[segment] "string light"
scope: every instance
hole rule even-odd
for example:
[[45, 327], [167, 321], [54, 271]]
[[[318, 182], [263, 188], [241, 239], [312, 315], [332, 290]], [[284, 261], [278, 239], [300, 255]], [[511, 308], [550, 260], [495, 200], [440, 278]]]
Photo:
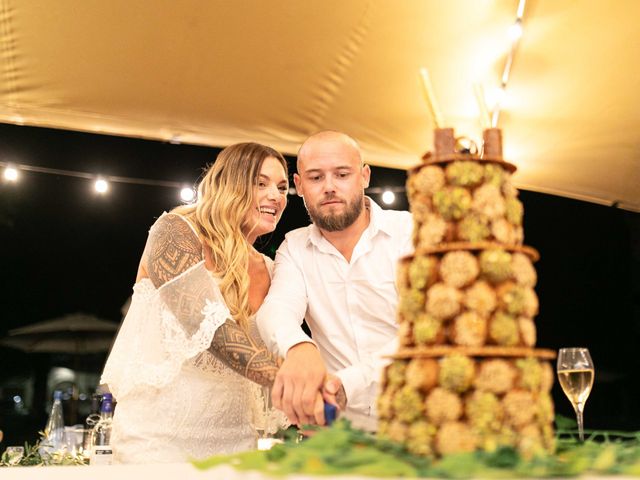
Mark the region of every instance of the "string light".
[[19, 174], [17, 169], [11, 166], [6, 166], [4, 170], [3, 175], [4, 179], [10, 182], [14, 182], [18, 180]]
[[101, 176], [97, 178], [95, 174], [79, 171], [59, 169], [22, 164], [15, 166], [6, 162], [0, 161], [0, 167], [4, 167], [3, 177], [10, 182], [13, 177], [18, 178], [19, 174], [18, 170], [46, 174], [87, 179], [93, 182], [93, 187], [96, 192], [103, 194], [109, 190], [109, 183], [123, 183], [174, 188], [179, 190], [181, 201], [191, 202], [195, 197], [195, 193], [192, 189], [192, 196], [191, 200], [184, 200], [183, 195], [189, 195], [181, 192], [185, 187], [183, 183], [170, 181], [118, 176]]
[[503, 106], [506, 98], [506, 91], [505, 86], [501, 85], [501, 86], [494, 89], [492, 93], [490, 101], [494, 106], [494, 108], [497, 106]]
[[516, 50], [523, 33], [523, 18], [526, 0], [519, 0], [515, 22], [509, 28], [508, 32], [511, 43], [508, 55], [505, 61], [499, 90], [501, 91], [497, 97], [493, 109], [491, 121], [492, 127], [497, 127], [501, 108], [503, 105], [506, 89], [510, 76]]
[[98, 178], [95, 182], [94, 185], [95, 191], [101, 194], [103, 194], [107, 192], [109, 188], [109, 184], [106, 180], [102, 178]]
[[196, 196], [196, 193], [193, 188], [189, 187], [183, 187], [180, 192], [180, 196], [183, 201], [187, 203], [189, 203], [193, 202]]
[[509, 38], [511, 42], [515, 42], [519, 40], [522, 36], [523, 30], [522, 26], [522, 22], [520, 18], [518, 18], [514, 24], [509, 27], [508, 34]]
[[395, 195], [392, 191], [388, 190], [387, 190], [383, 192], [382, 197], [382, 201], [387, 205], [388, 205], [392, 204], [395, 200]]
[[[102, 195], [109, 191], [110, 183], [123, 183], [173, 188], [178, 189], [180, 201], [187, 203], [196, 202], [197, 194], [194, 188], [181, 183], [168, 180], [154, 180], [146, 178], [123, 177], [108, 175], [96, 177], [95, 173], [83, 172], [72, 170], [64, 170], [57, 168], [40, 167], [33, 165], [15, 165], [0, 161], [0, 167], [4, 167], [3, 177], [8, 181], [16, 181], [20, 176], [20, 171], [32, 172], [67, 177], [83, 178], [93, 182], [93, 187], [96, 192]], [[388, 187], [370, 187], [364, 190], [367, 195], [381, 195], [383, 204], [389, 205], [395, 202], [395, 193], [403, 193], [407, 190], [403, 185]], [[298, 196], [295, 187], [290, 187], [288, 193], [292, 196]]]

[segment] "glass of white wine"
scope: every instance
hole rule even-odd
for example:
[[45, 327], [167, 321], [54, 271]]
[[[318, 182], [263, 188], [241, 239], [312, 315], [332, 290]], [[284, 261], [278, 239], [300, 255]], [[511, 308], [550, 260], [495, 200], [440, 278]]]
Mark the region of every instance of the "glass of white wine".
[[584, 442], [583, 412], [585, 403], [591, 391], [594, 380], [594, 366], [589, 352], [587, 348], [561, 348], [559, 352], [557, 363], [557, 372], [560, 384], [565, 394], [572, 404], [576, 413], [580, 440]]

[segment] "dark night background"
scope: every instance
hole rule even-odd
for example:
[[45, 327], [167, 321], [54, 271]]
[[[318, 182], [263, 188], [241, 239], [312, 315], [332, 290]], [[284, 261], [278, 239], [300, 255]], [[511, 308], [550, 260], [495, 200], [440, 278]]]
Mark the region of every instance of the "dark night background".
[[[103, 197], [94, 193], [89, 180], [22, 171], [19, 183], [0, 182], [0, 338], [13, 328], [75, 312], [86, 312], [118, 323], [121, 319], [120, 309], [129, 296], [148, 229], [158, 215], [179, 203], [178, 191], [170, 188], [112, 183], [110, 192]], [[585, 410], [585, 428], [640, 430], [640, 412], [636, 407], [640, 384], [640, 214], [544, 194], [522, 191], [520, 195], [525, 207], [525, 243], [539, 250], [542, 259], [537, 263], [540, 312], [537, 318], [538, 346], [555, 349], [565, 346], [587, 346], [596, 366], [595, 384]], [[30, 127], [0, 125], [0, 160], [20, 164], [123, 176], [195, 183], [206, 164], [213, 161], [219, 149]], [[78, 359], [69, 355], [31, 354], [0, 347], [0, 428], [6, 434], [0, 449], [36, 439], [46, 420], [45, 400], [48, 395], [43, 379], [51, 366], [75, 366], [87, 372], [100, 372], [106, 355], [91, 355]], [[300, 198], [289, 196], [289, 205], [277, 230], [269, 239], [263, 239], [260, 248], [272, 256], [286, 231], [309, 223]], [[33, 404], [16, 413], [13, 396], [20, 393], [16, 379], [29, 377], [35, 380]], [[406, 172], [373, 167], [372, 186], [403, 186]], [[572, 408], [556, 384], [553, 389], [557, 412], [572, 417]], [[406, 197], [399, 194], [392, 208], [407, 209]], [[371, 195], [380, 204], [379, 195]]]

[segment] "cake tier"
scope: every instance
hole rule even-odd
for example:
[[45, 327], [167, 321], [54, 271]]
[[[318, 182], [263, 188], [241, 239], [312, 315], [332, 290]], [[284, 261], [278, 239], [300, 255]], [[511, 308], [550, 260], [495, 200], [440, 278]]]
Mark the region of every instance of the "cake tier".
[[398, 319], [400, 327], [398, 335], [402, 347], [443, 345], [478, 347], [487, 345], [533, 347], [536, 342], [536, 329], [533, 319], [538, 311], [538, 299], [534, 289], [537, 279], [536, 273], [529, 255], [523, 253], [525, 246], [516, 249], [494, 248], [482, 249], [478, 244], [466, 249], [450, 245], [427, 250], [423, 253], [403, 258], [399, 263], [397, 283], [399, 292]]
[[470, 155], [456, 154], [444, 157], [437, 157], [410, 171], [407, 182], [408, 197], [415, 224], [414, 231], [414, 247], [419, 248], [435, 246], [445, 242], [468, 241], [490, 241], [511, 245], [522, 245], [524, 237], [522, 228], [523, 206], [517, 197], [518, 192], [511, 182], [511, 172], [516, 168], [512, 165], [497, 159], [489, 160]]
[[479, 450], [491, 451], [502, 446], [516, 447], [524, 456], [554, 450], [553, 431], [554, 408], [550, 393], [554, 378], [553, 369], [549, 363], [533, 357], [489, 357], [452, 353], [435, 358], [419, 357], [396, 359], [384, 370], [382, 392], [378, 399], [379, 435], [405, 444], [410, 451], [419, 455], [435, 456]]
[[505, 347], [495, 346], [473, 347], [465, 347], [445, 345], [440, 346], [409, 348], [401, 348], [394, 354], [387, 357], [394, 359], [429, 358], [433, 358], [456, 354], [477, 357], [503, 357], [508, 358], [521, 357], [545, 359], [551, 360], [556, 358], [557, 354], [554, 350], [544, 349], [536, 349], [525, 347]]
[[526, 255], [534, 262], [538, 261], [540, 257], [539, 252], [535, 249], [529, 246], [523, 245], [507, 245], [495, 242], [488, 241], [468, 242], [450, 242], [444, 243], [434, 246], [429, 246], [421, 247], [416, 249], [414, 255], [425, 255], [450, 252], [463, 250], [472, 251], [496, 249], [501, 249], [513, 253], [521, 253]]
[[426, 165], [439, 165], [445, 167], [447, 164], [458, 161], [474, 161], [483, 164], [491, 164], [498, 165], [511, 174], [517, 170], [517, 167], [513, 164], [504, 160], [503, 158], [494, 156], [481, 156], [473, 154], [463, 153], [455, 153], [440, 155], [435, 155], [431, 152], [429, 152], [422, 157], [423, 162], [410, 169], [411, 174]]

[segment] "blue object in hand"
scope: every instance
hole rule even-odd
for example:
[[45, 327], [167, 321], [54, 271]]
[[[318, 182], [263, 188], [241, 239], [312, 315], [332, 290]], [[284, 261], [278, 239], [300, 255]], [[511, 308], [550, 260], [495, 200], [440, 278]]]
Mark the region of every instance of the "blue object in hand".
[[336, 419], [337, 415], [337, 408], [335, 405], [328, 403], [325, 400], [324, 405], [324, 412], [325, 422], [327, 426], [331, 425]]

